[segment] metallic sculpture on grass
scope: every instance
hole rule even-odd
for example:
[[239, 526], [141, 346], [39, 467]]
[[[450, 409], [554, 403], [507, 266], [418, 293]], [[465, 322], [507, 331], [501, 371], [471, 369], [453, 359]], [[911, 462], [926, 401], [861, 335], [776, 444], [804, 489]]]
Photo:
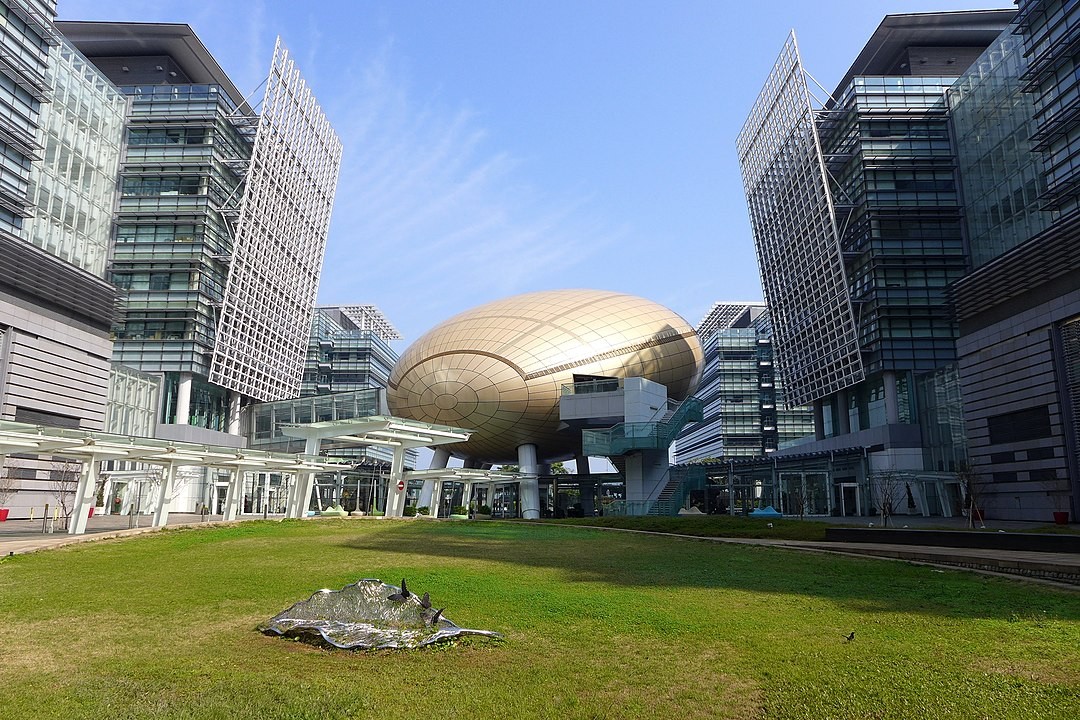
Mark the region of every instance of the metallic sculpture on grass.
[[264, 633], [296, 638], [309, 642], [344, 649], [418, 648], [464, 635], [477, 635], [501, 639], [501, 634], [491, 631], [462, 628], [442, 616], [443, 609], [433, 610], [428, 593], [420, 597], [408, 590], [404, 578], [400, 589], [376, 579], [363, 579], [338, 591], [320, 590], [306, 600], [297, 603], [277, 615], [260, 628]]

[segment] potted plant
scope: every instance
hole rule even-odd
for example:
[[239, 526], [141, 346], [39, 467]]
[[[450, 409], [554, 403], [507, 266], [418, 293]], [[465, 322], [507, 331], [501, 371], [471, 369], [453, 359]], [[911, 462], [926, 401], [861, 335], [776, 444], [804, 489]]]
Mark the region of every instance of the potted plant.
[[1069, 522], [1069, 511], [1067, 505], [1067, 494], [1059, 491], [1048, 491], [1047, 494], [1051, 499], [1053, 506], [1052, 516], [1056, 525], [1067, 525]]
[[480, 504], [482, 505], [477, 506], [476, 510], [473, 515], [474, 519], [491, 519], [491, 507], [485, 504]]
[[459, 505], [457, 506], [453, 506], [451, 510], [451, 519], [468, 519], [468, 510], [465, 506]]
[[106, 509], [104, 499], [104, 491], [105, 483], [104, 479], [100, 479], [98, 483], [97, 490], [95, 496], [95, 506], [91, 510], [91, 516], [96, 515], [101, 516], [106, 514]]
[[416, 508], [417, 517], [426, 518], [431, 518], [429, 506], [420, 506]]
[[406, 506], [403, 511], [403, 517], [415, 517], [417, 514], [417, 508], [414, 506]]

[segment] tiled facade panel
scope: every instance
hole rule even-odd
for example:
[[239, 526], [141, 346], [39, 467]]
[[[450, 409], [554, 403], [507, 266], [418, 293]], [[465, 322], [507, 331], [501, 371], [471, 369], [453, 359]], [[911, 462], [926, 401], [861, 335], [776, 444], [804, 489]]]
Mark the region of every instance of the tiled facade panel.
[[57, 319], [36, 315], [26, 318], [24, 309], [0, 299], [0, 326], [6, 327], [1, 348], [0, 366], [3, 403], [0, 416], [12, 421], [18, 408], [78, 418], [80, 428], [102, 430], [108, 389], [110, 342], [106, 336], [90, 333]]
[[[1066, 491], [1069, 476], [1065, 432], [1065, 417], [1061, 403], [1064, 380], [1056, 367], [1053, 331], [1056, 324], [1080, 315], [1080, 292], [1075, 292], [962, 337], [958, 343], [960, 377], [965, 401], [965, 420], [971, 461], [983, 484], [990, 516], [1046, 521], [1056, 507], [1052, 494]], [[989, 419], [995, 416], [1044, 406], [1049, 409], [1050, 437], [1013, 442], [992, 444], [989, 432]], [[1028, 459], [1028, 451], [1033, 451], [1034, 459]], [[1051, 451], [1052, 457], [1042, 457]]]

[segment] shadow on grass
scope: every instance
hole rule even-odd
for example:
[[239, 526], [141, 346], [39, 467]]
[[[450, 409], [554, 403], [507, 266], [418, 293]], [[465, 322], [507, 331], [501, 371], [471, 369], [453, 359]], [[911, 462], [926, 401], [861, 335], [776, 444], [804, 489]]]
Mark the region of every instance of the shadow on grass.
[[945, 571], [893, 561], [832, 556], [761, 546], [739, 546], [708, 541], [617, 533], [582, 527], [483, 522], [398, 523], [344, 541], [343, 546], [359, 550], [514, 565], [557, 572], [572, 582], [598, 582], [627, 587], [661, 586], [723, 589], [782, 595], [799, 595], [828, 599], [859, 611], [900, 612], [959, 618], [987, 618], [1008, 620], [1036, 616], [1066, 620], [1080, 620], [1080, 594], [961, 571]]

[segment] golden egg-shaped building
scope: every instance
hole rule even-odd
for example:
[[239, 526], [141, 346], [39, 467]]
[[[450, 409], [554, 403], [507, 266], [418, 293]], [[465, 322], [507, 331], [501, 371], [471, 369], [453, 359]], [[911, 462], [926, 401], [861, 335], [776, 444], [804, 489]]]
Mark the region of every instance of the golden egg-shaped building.
[[421, 421], [461, 427], [475, 431], [468, 443], [446, 446], [455, 456], [493, 463], [516, 462], [518, 445], [535, 444], [541, 462], [566, 459], [580, 452], [581, 432], [559, 431], [559, 399], [563, 386], [572, 384], [576, 376], [641, 377], [667, 386], [670, 398], [683, 399], [695, 391], [702, 371], [703, 353], [695, 330], [676, 313], [649, 300], [615, 292], [592, 290], [558, 290], [523, 294], [482, 305], [452, 317], [423, 335], [402, 354], [391, 373], [386, 397], [392, 414]]

